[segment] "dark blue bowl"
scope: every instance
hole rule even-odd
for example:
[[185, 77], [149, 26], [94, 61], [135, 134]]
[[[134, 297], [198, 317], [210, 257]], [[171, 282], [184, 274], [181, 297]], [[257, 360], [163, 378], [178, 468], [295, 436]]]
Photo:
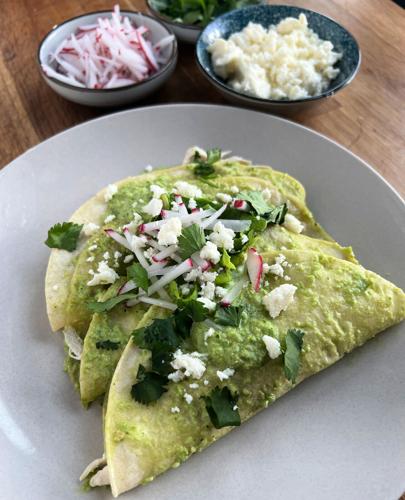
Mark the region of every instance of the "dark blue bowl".
[[[257, 107], [271, 108], [310, 102], [331, 96], [351, 82], [358, 71], [361, 60], [360, 49], [355, 39], [348, 31], [335, 21], [319, 13], [302, 8], [283, 5], [257, 5], [235, 10], [220, 16], [208, 25], [201, 34], [196, 44], [196, 55], [199, 66], [203, 73], [224, 95], [232, 100], [255, 105]], [[341, 70], [337, 77], [331, 81], [329, 87], [318, 95], [296, 100], [279, 100], [263, 99], [235, 91], [220, 77], [215, 74], [211, 62], [211, 56], [207, 50], [208, 45], [216, 38], [221, 37], [226, 39], [235, 32], [239, 32], [250, 22], [261, 24], [266, 28], [273, 24], [277, 24], [286, 17], [298, 17], [300, 13], [304, 13], [307, 18], [309, 27], [318, 34], [321, 39], [332, 41], [335, 51], [343, 53], [343, 57], [334, 65]]]

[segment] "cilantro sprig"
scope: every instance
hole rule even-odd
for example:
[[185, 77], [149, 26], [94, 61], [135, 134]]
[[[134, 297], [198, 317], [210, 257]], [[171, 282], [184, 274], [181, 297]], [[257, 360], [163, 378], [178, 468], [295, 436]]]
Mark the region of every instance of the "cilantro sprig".
[[300, 364], [300, 355], [303, 345], [303, 339], [305, 332], [301, 330], [297, 329], [289, 329], [286, 336], [285, 343], [286, 341], [286, 346], [284, 354], [284, 371], [287, 378], [289, 380], [294, 384], [299, 370]]
[[229, 426], [239, 426], [241, 422], [240, 414], [236, 405], [237, 401], [237, 397], [233, 395], [227, 386], [226, 386], [221, 389], [217, 387], [211, 391], [210, 395], [204, 398], [207, 412], [214, 427], [218, 429]]
[[198, 151], [196, 151], [192, 160], [192, 163], [197, 164], [194, 168], [194, 174], [199, 177], [210, 178], [214, 177], [215, 172], [214, 163], [221, 159], [221, 150], [218, 148], [215, 148], [207, 150], [207, 158], [203, 159]]
[[241, 323], [243, 311], [244, 310], [242, 306], [230, 306], [226, 307], [222, 307], [218, 308], [215, 314], [214, 318], [215, 322], [221, 325], [225, 326], [229, 326], [238, 327]]
[[134, 281], [137, 286], [141, 288], [147, 292], [149, 285], [148, 271], [139, 263], [134, 263], [127, 268], [127, 273], [128, 279]]
[[77, 247], [77, 244], [83, 225], [78, 224], [71, 222], [64, 222], [62, 223], [58, 223], [51, 227], [48, 232], [48, 236], [45, 243], [48, 247], [66, 250], [70, 252], [74, 251]]
[[89, 310], [95, 313], [108, 312], [116, 306], [121, 303], [135, 298], [139, 295], [136, 293], [127, 293], [118, 295], [107, 300], [102, 302], [94, 301], [87, 304]]
[[154, 372], [147, 372], [144, 367], [140, 364], [137, 375], [137, 383], [133, 384], [131, 390], [131, 395], [135, 401], [139, 402], [146, 405], [159, 399], [167, 390], [166, 386], [168, 382], [166, 377]]
[[179, 252], [182, 259], [186, 259], [194, 253], [198, 251], [203, 247], [205, 243], [205, 239], [204, 230], [197, 224], [193, 224], [183, 229], [181, 234], [178, 239]]

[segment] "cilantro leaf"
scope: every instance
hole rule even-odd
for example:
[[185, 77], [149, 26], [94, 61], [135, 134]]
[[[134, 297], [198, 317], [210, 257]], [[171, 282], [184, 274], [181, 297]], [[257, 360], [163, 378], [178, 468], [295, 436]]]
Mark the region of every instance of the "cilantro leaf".
[[179, 252], [182, 259], [186, 259], [196, 252], [200, 250], [205, 244], [205, 237], [203, 229], [197, 224], [193, 224], [185, 228], [184, 228], [178, 240]]
[[202, 177], [209, 178], [213, 177], [215, 173], [215, 169], [213, 166], [213, 164], [221, 159], [221, 150], [218, 148], [214, 148], [207, 151], [207, 159], [204, 161], [198, 151], [196, 151], [192, 161], [197, 164], [194, 168], [194, 175]]
[[238, 327], [242, 319], [243, 307], [239, 306], [230, 306], [226, 307], [219, 307], [216, 312], [214, 318], [215, 322], [221, 325], [225, 326], [229, 326]]
[[146, 372], [145, 368], [140, 364], [138, 371], [137, 378], [138, 382], [131, 387], [131, 397], [136, 401], [146, 405], [159, 399], [163, 393], [167, 391], [166, 384], [167, 386], [167, 378], [159, 374], [152, 372]]
[[83, 225], [76, 224], [72, 222], [63, 222], [62, 224], [58, 223], [51, 227], [48, 232], [48, 236], [45, 243], [48, 247], [53, 248], [63, 249], [71, 252], [76, 249], [79, 236], [82, 229]]
[[115, 350], [119, 349], [120, 344], [121, 343], [117, 341], [106, 340], [102, 341], [97, 341], [96, 344], [96, 348], [99, 349], [111, 350]]
[[148, 274], [145, 268], [139, 263], [134, 263], [127, 268], [127, 275], [130, 280], [134, 281], [137, 286], [141, 288], [147, 292], [149, 284]]
[[232, 280], [232, 274], [230, 270], [228, 269], [226, 269], [226, 270], [218, 274], [218, 275], [215, 279], [215, 284], [220, 286], [229, 284]]
[[223, 249], [223, 251], [220, 262], [223, 267], [228, 270], [235, 270], [236, 268], [234, 264], [232, 262], [229, 255], [226, 250], [227, 249]]
[[173, 351], [177, 348], [181, 341], [181, 338], [176, 333], [173, 326], [173, 321], [171, 317], [164, 319], [157, 319], [150, 325], [144, 328], [138, 329], [133, 332], [132, 335], [136, 345], [141, 348], [153, 351]]
[[247, 192], [242, 192], [238, 195], [238, 199], [244, 200], [250, 203], [258, 215], [262, 215], [268, 213], [271, 209], [271, 208], [264, 199], [262, 193], [258, 191], [251, 191]]
[[119, 295], [114, 297], [103, 302], [99, 302], [97, 301], [93, 302], [89, 302], [87, 305], [88, 309], [93, 312], [98, 313], [109, 311], [119, 304], [128, 300], [135, 299], [138, 295], [135, 293], [127, 293]]
[[288, 211], [287, 205], [288, 204], [284, 203], [282, 204], [277, 206], [273, 208], [267, 213], [265, 215], [266, 220], [270, 223], [275, 224], [283, 224], [285, 219], [285, 215], [286, 215]]
[[302, 349], [303, 343], [303, 338], [305, 333], [301, 330], [297, 329], [289, 329], [287, 333], [286, 340], [286, 349], [284, 355], [284, 371], [287, 379], [292, 381], [294, 384], [299, 370], [300, 362], [300, 354]]
[[228, 426], [239, 426], [241, 423], [239, 412], [237, 408], [235, 408], [237, 398], [232, 395], [228, 387], [224, 386], [222, 390], [217, 387], [211, 391], [210, 395], [204, 398], [207, 412], [214, 427], [218, 429]]

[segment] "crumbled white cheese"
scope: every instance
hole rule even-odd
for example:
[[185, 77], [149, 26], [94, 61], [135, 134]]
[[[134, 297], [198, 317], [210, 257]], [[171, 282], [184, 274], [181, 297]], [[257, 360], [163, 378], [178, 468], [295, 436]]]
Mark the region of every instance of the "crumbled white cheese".
[[263, 303], [272, 318], [276, 318], [282, 311], [286, 310], [293, 300], [295, 292], [297, 288], [296, 286], [289, 284], [283, 284], [272, 290], [269, 294], [265, 295], [263, 299]]
[[145, 247], [147, 242], [147, 238], [143, 235], [139, 236], [135, 235], [130, 235], [129, 242], [132, 250], [134, 251], [137, 249], [143, 248]]
[[142, 217], [137, 212], [133, 212], [133, 221], [132, 221], [124, 226], [124, 230], [125, 229], [127, 228], [131, 233], [136, 233], [137, 230], [139, 225], [143, 222]]
[[106, 251], [105, 253], [104, 251], [103, 257], [106, 261], [107, 260], [110, 258], [110, 255], [108, 251]]
[[126, 255], [123, 261], [125, 264], [131, 263], [130, 262], [134, 259], [134, 255]]
[[271, 201], [272, 195], [272, 191], [268, 188], [264, 188], [266, 189], [262, 190], [262, 196], [265, 201]]
[[290, 231], [298, 234], [302, 232], [304, 228], [304, 226], [294, 215], [286, 213], [284, 223], [283, 225]]
[[118, 190], [117, 186], [114, 184], [109, 184], [105, 190], [104, 196], [104, 200], [106, 203], [110, 201], [117, 192]]
[[152, 165], [148, 165], [144, 168], [145, 172], [149, 173], [152, 172], [153, 168], [153, 166]]
[[178, 181], [174, 184], [175, 188], [173, 191], [174, 193], [179, 194], [188, 198], [199, 198], [202, 196], [202, 192], [200, 188], [185, 181]]
[[216, 264], [220, 261], [221, 255], [219, 251], [218, 250], [217, 245], [210, 241], [208, 241], [205, 245], [200, 251], [200, 256], [202, 259], [206, 259], [210, 261], [214, 264]]
[[223, 371], [217, 370], [217, 373], [216, 371], [217, 376], [221, 381], [226, 380], [233, 376], [235, 372], [235, 370], [231, 368], [227, 368]]
[[180, 408], [176, 406], [171, 408], [171, 413], [180, 413]]
[[104, 219], [104, 223], [106, 224], [113, 221], [116, 217], [115, 215], [111, 214], [109, 215]]
[[119, 277], [117, 273], [113, 269], [108, 266], [107, 262], [101, 260], [98, 265], [97, 273], [95, 273], [93, 277], [87, 284], [89, 286], [94, 286], [114, 283]]
[[307, 19], [304, 14], [300, 14], [298, 18], [289, 17], [284, 19], [276, 26], [272, 25], [267, 29], [260, 24], [251, 22], [241, 31], [233, 34], [228, 39], [216, 38], [207, 50], [211, 53], [214, 71], [221, 77], [228, 81], [231, 87], [235, 90], [261, 98], [278, 100], [285, 99], [295, 100], [320, 94], [339, 73], [339, 69], [333, 66], [343, 55], [333, 51], [333, 44], [329, 41], [322, 40], [313, 30], [308, 27]]
[[281, 353], [281, 347], [279, 341], [273, 337], [266, 335], [265, 334], [262, 338], [268, 352], [270, 358], [272, 359], [276, 359]]
[[200, 379], [204, 373], [206, 369], [205, 365], [201, 358], [203, 356], [197, 352], [187, 353], [183, 353], [179, 348], [173, 355], [173, 361], [171, 361], [171, 366], [176, 370], [184, 370], [184, 376], [189, 377]]
[[206, 378], [203, 382], [206, 387], [209, 383], [209, 382]]
[[290, 281], [291, 279], [291, 277], [286, 275], [287, 276], [284, 276], [285, 281]]
[[193, 396], [187, 393], [184, 393], [184, 397], [185, 401], [190, 405], [193, 400]]
[[211, 282], [201, 283], [201, 288], [200, 292], [201, 296], [206, 298], [210, 300], [213, 300], [215, 296], [215, 284]]
[[68, 348], [68, 355], [72, 358], [76, 360], [80, 360], [82, 355], [83, 349], [83, 341], [79, 336], [74, 328], [68, 326], [63, 329], [64, 339], [66, 344]]
[[211, 327], [204, 333], [204, 344], [207, 345], [207, 341], [209, 337], [213, 336], [215, 332], [215, 329]]
[[152, 261], [153, 256], [156, 255], [157, 251], [155, 248], [151, 247], [149, 247], [145, 252], [144, 250], [144, 255], [148, 260]]
[[96, 224], [90, 222], [85, 224], [84, 223], [83, 230], [82, 228], [84, 235], [88, 237], [91, 236], [97, 232], [100, 228], [100, 226]]
[[185, 165], [192, 163], [193, 160], [196, 152], [199, 154], [201, 159], [206, 160], [207, 158], [207, 154], [205, 150], [197, 146], [193, 146], [189, 148], [188, 148], [185, 154], [182, 164]]
[[162, 195], [166, 193], [166, 190], [160, 186], [155, 184], [150, 185], [150, 189], [153, 195], [153, 198], [161, 198]]
[[202, 273], [200, 268], [196, 268], [198, 269], [193, 269], [188, 273], [185, 275], [184, 279], [186, 282], [195, 281], [200, 277]]
[[176, 370], [176, 371], [168, 375], [168, 379], [174, 381], [172, 382], [177, 383], [184, 379], [185, 375], [184, 374], [181, 370]]
[[114, 254], [114, 259], [117, 260], [122, 256], [122, 253], [118, 251], [115, 251]]
[[[56, 291], [59, 289], [59, 285], [57, 284], [56, 284], [52, 286], [52, 288], [55, 292]], [[94, 257], [93, 258], [94, 260]]]
[[211, 311], [215, 310], [216, 306], [216, 303], [209, 299], [205, 297], [200, 297], [196, 299], [197, 301], [201, 302], [206, 309]]
[[153, 217], [155, 217], [159, 215], [160, 214], [163, 207], [163, 203], [161, 199], [153, 198], [149, 201], [149, 203], [142, 207], [143, 212]]
[[228, 290], [225, 288], [220, 286], [216, 286], [215, 290], [215, 294], [219, 297], [222, 298], [226, 295]]
[[191, 210], [195, 209], [196, 207], [197, 209], [197, 203], [194, 198], [190, 198], [188, 205], [188, 208]]
[[231, 186], [230, 189], [231, 193], [235, 194], [239, 193], [239, 188], [235, 185]]
[[230, 194], [222, 193], [217, 193], [216, 196], [216, 198], [220, 201], [224, 203], [230, 203], [232, 200], [232, 196], [228, 195]]
[[268, 265], [268, 269], [265, 271], [271, 273], [277, 276], [283, 277], [284, 275], [284, 266], [286, 258], [283, 254], [281, 254], [275, 258], [275, 264], [271, 265]]
[[98, 248], [97, 244], [95, 244], [91, 245], [88, 249], [89, 251], [93, 251], [97, 249]]
[[180, 207], [179, 203], [175, 202], [177, 201], [172, 201], [171, 203], [171, 207], [172, 211], [177, 212], [179, 212]]
[[234, 240], [235, 234], [233, 230], [225, 227], [221, 222], [217, 222], [214, 227], [213, 231], [209, 234], [209, 240], [216, 244], [217, 247], [223, 248], [227, 250], [232, 250], [234, 246]]
[[199, 384], [195, 383], [191, 383], [190, 385], [189, 383], [189, 388], [194, 389], [195, 389], [199, 388]]
[[243, 245], [249, 241], [249, 239], [247, 235], [245, 234], [243, 234], [241, 238], [241, 241], [242, 245]]
[[181, 220], [177, 217], [173, 217], [164, 221], [160, 229], [158, 235], [158, 241], [159, 245], [169, 246], [170, 245], [177, 244], [178, 240], [178, 236], [180, 236], [182, 229], [182, 225]]
[[86, 260], [86, 262], [93, 262], [95, 260], [95, 256], [93, 255], [94, 256], [89, 256]]
[[233, 407], [233, 411], [239, 410], [237, 409], [239, 408], [238, 405], [235, 404]]
[[191, 290], [191, 289], [188, 285], [184, 284], [180, 286], [180, 290], [182, 295], [184, 295], [184, 296], [189, 294]]
[[214, 282], [218, 275], [218, 273], [214, 271], [210, 272], [208, 271], [204, 271], [206, 272], [202, 272], [199, 277], [200, 281], [205, 282]]

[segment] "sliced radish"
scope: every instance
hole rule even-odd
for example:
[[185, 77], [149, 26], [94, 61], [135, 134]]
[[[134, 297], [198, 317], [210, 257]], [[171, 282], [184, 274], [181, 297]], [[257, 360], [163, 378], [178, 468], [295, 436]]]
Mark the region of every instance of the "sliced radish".
[[159, 262], [169, 257], [175, 253], [178, 249], [179, 248], [175, 245], [170, 245], [152, 257], [153, 262]]
[[248, 203], [244, 200], [237, 199], [232, 202], [232, 207], [242, 211], [249, 211], [249, 207]]
[[126, 238], [129, 244], [139, 263], [147, 270], [149, 269], [150, 265], [144, 256], [142, 249], [138, 246], [133, 244], [134, 239], [139, 237], [130, 233], [129, 229], [125, 227], [124, 232], [125, 238]]
[[216, 211], [217, 212], [212, 213], [212, 215], [204, 220], [200, 225], [202, 229], [203, 229], [207, 228], [217, 220], [227, 208], [227, 204], [226, 204]]
[[155, 276], [159, 276], [167, 273], [175, 268], [175, 266], [170, 266], [160, 265], [156, 264], [158, 265], [152, 265], [148, 270], [148, 276], [150, 277]]
[[241, 292], [246, 283], [246, 278], [243, 276], [229, 291], [223, 298], [219, 304], [223, 307], [229, 307], [232, 303], [238, 296]]
[[217, 219], [217, 220], [213, 222], [208, 226], [207, 225], [206, 229], [213, 229], [214, 226], [216, 222], [221, 222], [224, 226], [226, 228], [231, 229], [236, 232], [242, 232], [247, 230], [250, 228], [251, 222], [250, 220], [245, 220], [221, 219]]
[[[105, 233], [110, 237], [120, 244], [126, 248], [131, 251], [133, 251], [133, 250], [127, 238], [126, 238], [121, 235], [116, 231], [112, 229], [105, 229]], [[125, 234], [125, 229], [124, 232]]]
[[121, 295], [128, 292], [133, 290], [136, 288], [136, 284], [131, 280], [129, 280], [119, 288], [117, 295]]
[[131, 307], [139, 303], [139, 299], [137, 298], [133, 298], [135, 299], [132, 299], [126, 302], [125, 305], [127, 307]]
[[[198, 212], [185, 215], [181, 215], [176, 211], [176, 217], [178, 217], [182, 223], [183, 227], [187, 225], [187, 223], [192, 223], [211, 216], [214, 212], [210, 209]], [[164, 218], [163, 220], [159, 220], [144, 224], [139, 225], [139, 233], [148, 232], [160, 229], [165, 222]]]
[[141, 302], [149, 304], [154, 305], [171, 310], [172, 311], [176, 310], [177, 309], [177, 305], [172, 302], [170, 302], [166, 300], [157, 299], [145, 296], [140, 296], [139, 298], [139, 302]]
[[175, 201], [177, 204], [179, 208], [179, 213], [181, 216], [188, 215], [188, 212], [186, 207], [181, 196], [182, 195], [175, 195]]
[[149, 287], [148, 292], [148, 296], [152, 295], [183, 274], [189, 271], [193, 266], [193, 262], [191, 258], [188, 258], [180, 264], [176, 266], [161, 278]]
[[212, 263], [207, 260], [201, 258], [198, 251], [191, 255], [192, 260], [194, 261], [196, 265], [200, 267], [203, 272], [206, 271], [212, 267]]
[[257, 292], [260, 288], [260, 284], [263, 273], [263, 260], [261, 255], [257, 252], [255, 248], [249, 248], [247, 254], [246, 267], [247, 265], [248, 274], [254, 290]]

